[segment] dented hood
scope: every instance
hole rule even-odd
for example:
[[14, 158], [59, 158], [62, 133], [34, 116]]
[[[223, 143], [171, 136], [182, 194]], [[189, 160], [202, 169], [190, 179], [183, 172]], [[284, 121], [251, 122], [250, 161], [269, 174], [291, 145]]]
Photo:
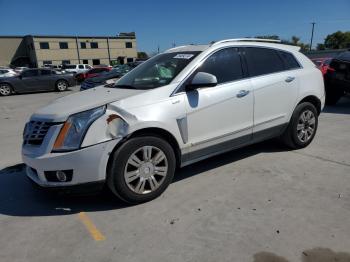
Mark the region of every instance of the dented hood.
[[113, 102], [135, 95], [136, 95], [146, 91], [144, 90], [122, 89], [118, 88], [103, 88], [99, 87], [85, 91], [72, 94], [58, 99], [54, 101], [48, 105], [43, 107], [38, 110], [33, 114], [32, 119], [46, 119], [52, 121], [58, 122], [65, 121], [70, 115], [94, 108], [100, 106]]

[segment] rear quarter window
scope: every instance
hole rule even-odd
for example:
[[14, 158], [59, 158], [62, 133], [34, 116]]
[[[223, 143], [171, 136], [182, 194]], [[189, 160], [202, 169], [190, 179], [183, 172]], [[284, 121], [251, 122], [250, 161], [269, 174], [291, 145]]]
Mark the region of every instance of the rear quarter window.
[[290, 70], [300, 68], [300, 65], [296, 59], [293, 54], [287, 52], [281, 51], [279, 51], [279, 53], [284, 63], [287, 70]]

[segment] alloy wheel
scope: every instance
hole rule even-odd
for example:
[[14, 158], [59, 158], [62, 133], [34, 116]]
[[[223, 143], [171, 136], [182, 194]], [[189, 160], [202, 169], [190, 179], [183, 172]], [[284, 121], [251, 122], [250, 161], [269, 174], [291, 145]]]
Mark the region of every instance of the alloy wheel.
[[65, 91], [67, 87], [67, 84], [65, 82], [61, 81], [60, 80], [57, 84], [57, 87], [59, 91]]
[[165, 179], [168, 172], [168, 161], [166, 156], [164, 152], [160, 149], [156, 147], [152, 146], [143, 146], [132, 153], [127, 162], [124, 171], [124, 178], [127, 185], [134, 193], [141, 194], [148, 194], [155, 191], [161, 186]]
[[304, 143], [305, 143], [311, 139], [315, 131], [316, 123], [316, 118], [313, 112], [309, 110], [304, 110], [300, 115], [297, 126], [297, 136], [300, 141]]
[[6, 85], [0, 85], [0, 94], [4, 96], [10, 95], [11, 94], [11, 90], [10, 86]]

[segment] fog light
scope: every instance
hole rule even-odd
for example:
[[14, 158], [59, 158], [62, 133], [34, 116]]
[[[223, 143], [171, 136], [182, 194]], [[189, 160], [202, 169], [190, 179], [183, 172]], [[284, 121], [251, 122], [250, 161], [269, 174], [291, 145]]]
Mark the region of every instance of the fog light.
[[63, 182], [67, 181], [67, 177], [65, 173], [66, 172], [60, 171], [56, 171], [56, 176], [58, 181]]

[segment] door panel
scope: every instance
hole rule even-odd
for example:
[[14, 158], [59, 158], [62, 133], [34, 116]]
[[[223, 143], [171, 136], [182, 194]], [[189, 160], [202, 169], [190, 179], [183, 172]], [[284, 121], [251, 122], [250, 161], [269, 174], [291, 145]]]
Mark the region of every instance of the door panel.
[[[243, 80], [232, 83], [225, 84], [212, 88], [205, 88], [187, 93], [187, 107], [188, 133], [189, 141], [192, 146], [192, 151], [194, 151], [223, 142], [243, 136], [251, 134], [253, 122], [253, 95], [250, 80]], [[241, 90], [249, 91], [249, 93], [243, 97], [239, 97]], [[245, 137], [241, 142], [245, 142], [251, 138]]]
[[[299, 82], [297, 74], [299, 73], [294, 70], [290, 71], [284, 72], [253, 78], [252, 82], [254, 90], [255, 99], [254, 110], [254, 132], [260, 131], [271, 127], [283, 124], [289, 121], [291, 110], [293, 108], [297, 98]], [[288, 82], [288, 78], [292, 79], [294, 80]]]

